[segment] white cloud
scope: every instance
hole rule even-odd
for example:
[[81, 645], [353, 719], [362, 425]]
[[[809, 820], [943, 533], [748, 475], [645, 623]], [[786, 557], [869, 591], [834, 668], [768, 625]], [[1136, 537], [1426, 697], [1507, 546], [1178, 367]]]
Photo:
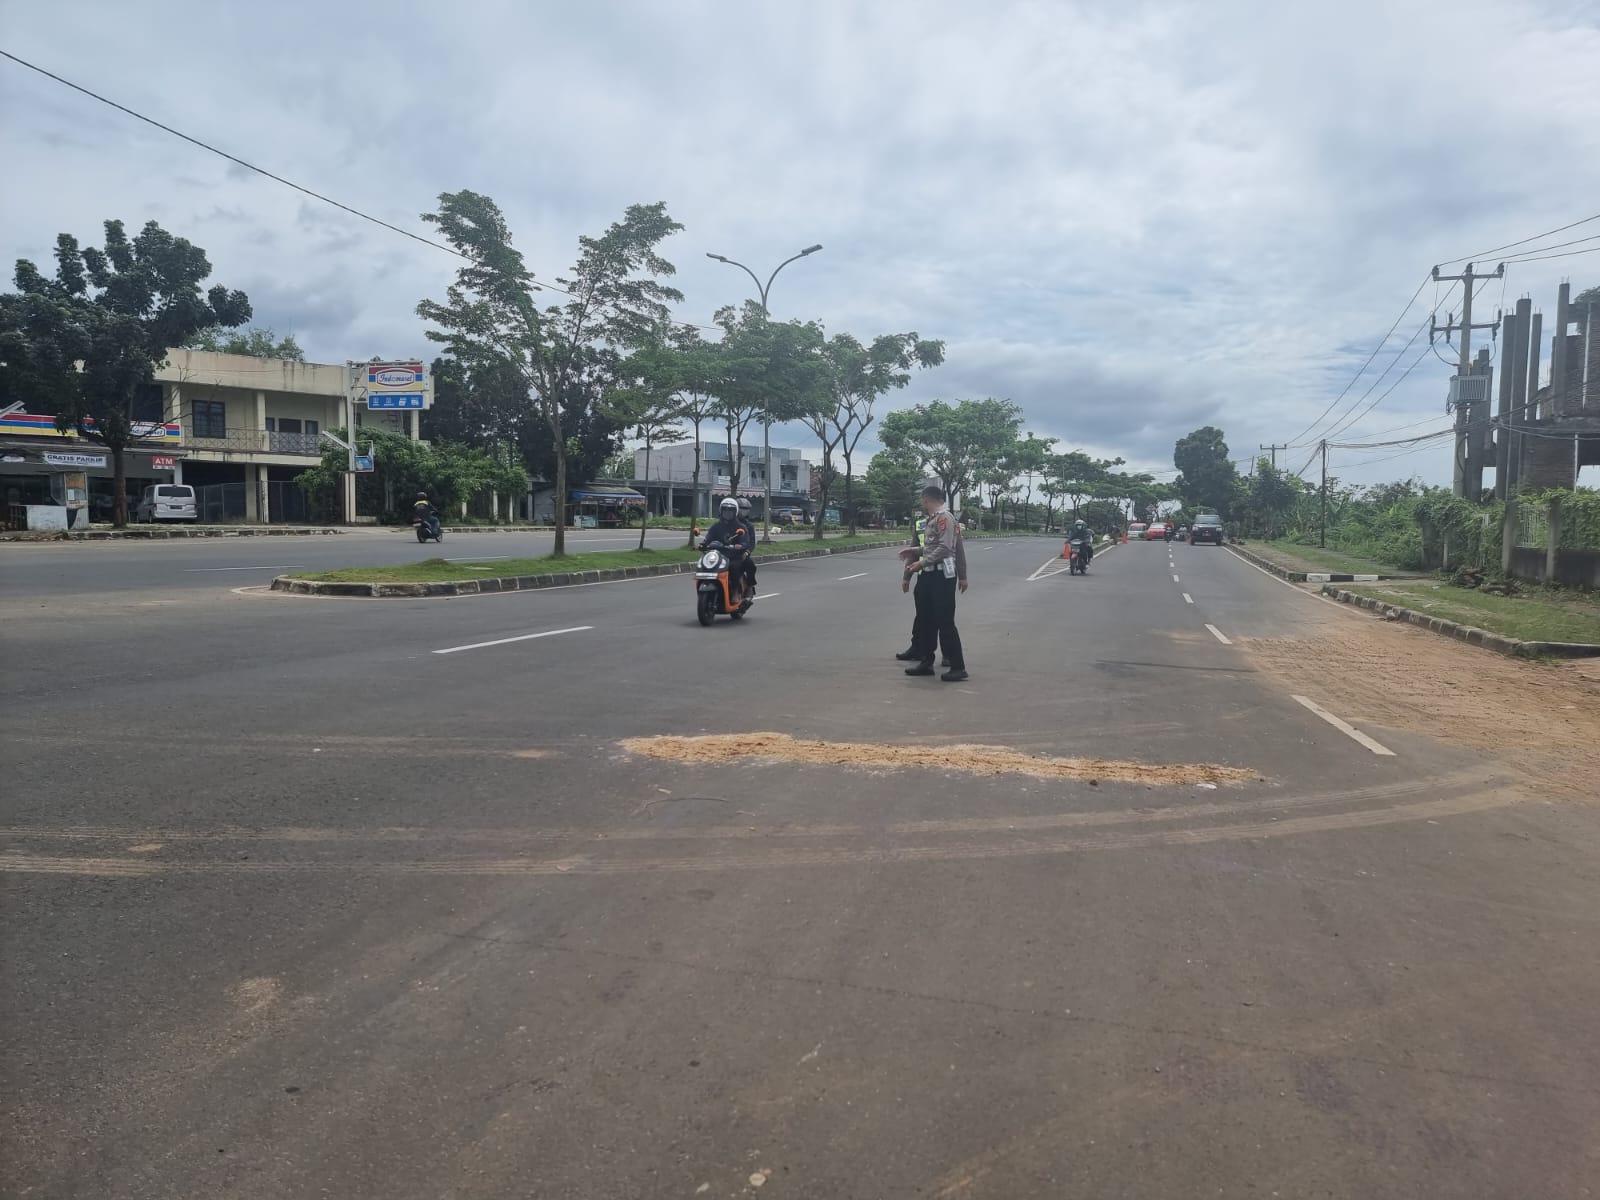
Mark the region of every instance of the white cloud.
[[[1548, 228], [1600, 209], [1600, 103], [1591, 81], [1600, 46], [1592, 5], [1462, 2], [1446, 17], [1420, 0], [1284, 5], [1257, 3], [832, 3], [779, 7], [706, 1], [574, 6], [475, 0], [447, 7], [374, 3], [242, 5], [78, 3], [10, 8], [6, 44], [14, 52], [273, 170], [412, 230], [439, 191], [472, 186], [502, 203], [532, 266], [553, 275], [570, 260], [577, 235], [602, 228], [630, 202], [663, 199], [688, 230], [669, 245], [692, 321], [747, 293], [744, 276], [703, 258], [706, 249], [767, 265], [816, 240], [828, 249], [787, 270], [774, 291], [774, 311], [862, 334], [910, 328], [950, 342], [946, 368], [919, 376], [891, 405], [942, 396], [1007, 395], [1026, 406], [1029, 426], [1147, 466], [1169, 466], [1172, 440], [1202, 422], [1223, 426], [1237, 454], [1297, 434], [1346, 383], [1432, 263]], [[135, 225], [152, 217], [208, 249], [219, 280], [250, 292], [259, 315], [324, 359], [428, 350], [412, 308], [450, 279], [450, 257], [315, 203], [7, 63], [0, 63], [0, 146], [13, 184], [0, 195], [0, 256], [45, 259], [58, 229], [91, 238], [108, 215]], [[1446, 368], [1429, 358], [1352, 435], [1442, 415]], [[1562, 275], [1600, 280], [1599, 255], [1515, 266], [1506, 292], [1549, 305]], [[1446, 451], [1373, 464], [1372, 478], [1413, 469], [1438, 482], [1449, 475]]]

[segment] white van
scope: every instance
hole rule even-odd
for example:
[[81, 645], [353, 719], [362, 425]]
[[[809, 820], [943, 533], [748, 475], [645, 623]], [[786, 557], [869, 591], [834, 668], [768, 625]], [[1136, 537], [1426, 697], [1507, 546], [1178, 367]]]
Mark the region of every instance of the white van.
[[137, 507], [135, 519], [140, 522], [171, 521], [197, 521], [197, 509], [195, 492], [192, 486], [184, 484], [158, 484], [147, 486]]

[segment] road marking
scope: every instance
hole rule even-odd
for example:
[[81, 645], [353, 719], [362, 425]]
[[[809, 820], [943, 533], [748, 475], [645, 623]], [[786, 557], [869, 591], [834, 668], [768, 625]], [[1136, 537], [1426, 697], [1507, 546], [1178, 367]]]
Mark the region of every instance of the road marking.
[[1172, 578], [1175, 583], [1180, 582], [1180, 578], [1178, 574], [1174, 574]]
[[840, 577], [839, 576], [839, 581], [846, 581], [864, 577], [869, 573], [864, 572]]
[[1293, 695], [1294, 700], [1375, 754], [1381, 756], [1395, 756], [1394, 752], [1321, 707], [1305, 696]]
[[1257, 571], [1268, 579], [1289, 589], [1300, 595], [1312, 598], [1332, 607], [1347, 616], [1366, 617], [1366, 611], [1350, 605], [1346, 605], [1276, 576], [1245, 559], [1230, 548], [1224, 547], [1232, 557], [1246, 566]]
[[281, 570], [295, 568], [302, 568], [305, 564], [281, 564], [276, 565], [239, 566], [235, 567], [189, 569], [184, 569], [185, 573], [205, 573], [229, 571], [254, 570]]
[[508, 644], [576, 632], [592, 630], [594, 626], [581, 626], [542, 632], [447, 648], [432, 651], [433, 654], [441, 655]]
[[508, 555], [504, 556], [478, 556], [458, 558], [447, 558], [443, 561], [454, 563], [466, 563], [496, 561], [509, 559], [511, 556]]
[[763, 594], [759, 594], [751, 598], [751, 602], [762, 600], [767, 600], [778, 597], [782, 593], [767, 593]]
[[1205, 627], [1219, 642], [1225, 645], [1232, 645], [1231, 640], [1226, 636], [1213, 624], [1207, 623]]
[[1182, 597], [1185, 603], [1192, 604], [1195, 603], [1189, 593], [1182, 593]]

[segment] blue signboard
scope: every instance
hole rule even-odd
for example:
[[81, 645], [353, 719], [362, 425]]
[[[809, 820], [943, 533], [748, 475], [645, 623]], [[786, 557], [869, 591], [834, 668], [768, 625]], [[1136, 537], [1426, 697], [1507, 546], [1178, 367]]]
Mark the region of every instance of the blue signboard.
[[367, 455], [357, 455], [354, 459], [354, 471], [358, 473], [369, 472], [374, 472], [374, 462], [372, 457]]
[[369, 393], [367, 397], [367, 406], [369, 410], [415, 409], [420, 410], [424, 408], [425, 393]]

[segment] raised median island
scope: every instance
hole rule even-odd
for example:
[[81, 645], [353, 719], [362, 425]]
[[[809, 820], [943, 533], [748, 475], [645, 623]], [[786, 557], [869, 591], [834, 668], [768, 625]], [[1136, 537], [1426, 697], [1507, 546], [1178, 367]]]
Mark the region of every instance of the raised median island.
[[[469, 595], [544, 588], [682, 573], [692, 569], [699, 553], [685, 546], [668, 549], [605, 551], [476, 562], [435, 557], [407, 564], [354, 567], [274, 578], [271, 589], [295, 594], [382, 598]], [[821, 542], [798, 539], [756, 546], [756, 558], [765, 561], [812, 557], [879, 548], [898, 548], [906, 544], [905, 536], [878, 534], [830, 537]]]

